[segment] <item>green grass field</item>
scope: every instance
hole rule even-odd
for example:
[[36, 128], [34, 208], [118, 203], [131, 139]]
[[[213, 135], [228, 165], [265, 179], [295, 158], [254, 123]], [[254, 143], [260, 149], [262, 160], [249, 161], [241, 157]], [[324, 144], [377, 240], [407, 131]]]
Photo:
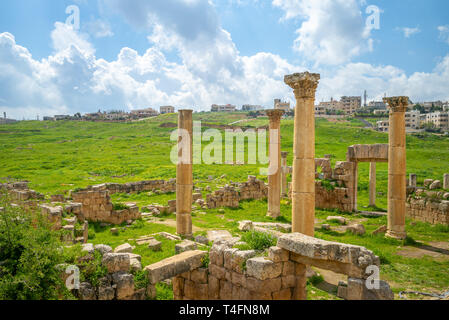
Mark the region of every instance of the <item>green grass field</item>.
[[[23, 122], [0, 126], [0, 182], [8, 178], [30, 181], [30, 187], [47, 195], [65, 193], [73, 189], [106, 182], [124, 183], [134, 181], [176, 178], [176, 166], [170, 162], [170, 152], [176, 142], [170, 141], [170, 134], [175, 129], [160, 125], [169, 123], [176, 124], [177, 115], [164, 115], [150, 120], [128, 123], [56, 122]], [[382, 258], [382, 278], [388, 280], [396, 293], [404, 289], [413, 289], [439, 293], [449, 287], [449, 258], [415, 257], [398, 254], [401, 250], [418, 248], [423, 245], [431, 247], [436, 242], [449, 242], [449, 228], [407, 221], [408, 240], [404, 242], [385, 239], [381, 236], [372, 236], [371, 232], [386, 223], [386, 218], [367, 219], [355, 214], [345, 214], [347, 218], [365, 225], [368, 234], [362, 236], [317, 230], [316, 236], [323, 239], [366, 246]], [[346, 160], [347, 147], [354, 144], [388, 143], [388, 135], [363, 128], [364, 124], [360, 120], [351, 119], [334, 123], [320, 118], [317, 122], [316, 157], [333, 154], [333, 163]], [[407, 136], [407, 173], [416, 173], [420, 184], [425, 178], [441, 179], [444, 173], [449, 172], [449, 139], [432, 135]], [[271, 221], [266, 215], [267, 201], [243, 201], [238, 209], [194, 210], [192, 216], [197, 235], [212, 229], [227, 229], [238, 236], [238, 220]], [[266, 177], [258, 175], [261, 165], [212, 165], [200, 164], [194, 166], [194, 179], [198, 187], [210, 186], [214, 191], [230, 181], [246, 181], [248, 175], [255, 175], [266, 181]], [[135, 226], [121, 231], [118, 236], [111, 236], [110, 227], [90, 226], [91, 242], [108, 244], [114, 247], [125, 242], [133, 244], [138, 237], [164, 231], [175, 232], [173, 215], [158, 219], [157, 223], [138, 222]], [[216, 125], [227, 125], [237, 121], [246, 120], [238, 124], [244, 126], [258, 127], [268, 125], [268, 119], [247, 119], [243, 113], [226, 114], [194, 113], [194, 120]], [[175, 193], [162, 195], [142, 193], [133, 195], [116, 194], [112, 196], [113, 203], [134, 202], [139, 206], [158, 203], [163, 205], [176, 197]], [[162, 239], [164, 251], [157, 253], [149, 252], [144, 246], [136, 248], [135, 252], [142, 255], [142, 264], [146, 265], [175, 254], [174, 249], [175, 243]], [[377, 164], [377, 175], [378, 207], [385, 209], [387, 200], [387, 164]], [[369, 164], [360, 164], [358, 206], [361, 210], [368, 205], [368, 176]], [[293, 119], [282, 120], [282, 151], [289, 151], [288, 164], [292, 163], [293, 129]], [[320, 289], [318, 285], [309, 283], [309, 298], [320, 299], [335, 299], [333, 295]], [[282, 200], [280, 222], [291, 222], [291, 206], [288, 200]], [[327, 216], [337, 213], [317, 210], [317, 219], [323, 223]], [[219, 179], [207, 183], [209, 174]], [[163, 290], [163, 296], [168, 299], [167, 290]], [[208, 144], [203, 142], [203, 148]]]

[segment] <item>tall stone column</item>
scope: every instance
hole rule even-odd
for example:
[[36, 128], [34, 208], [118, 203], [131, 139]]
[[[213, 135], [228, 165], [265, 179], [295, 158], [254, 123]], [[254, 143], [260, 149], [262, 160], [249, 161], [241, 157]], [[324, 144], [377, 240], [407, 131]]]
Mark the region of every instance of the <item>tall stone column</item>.
[[286, 197], [288, 194], [288, 189], [287, 176], [288, 172], [287, 160], [288, 152], [281, 152], [281, 195], [282, 197]]
[[294, 131], [294, 151], [292, 183], [292, 232], [297, 232], [314, 237], [315, 203], [315, 112], [314, 108], [316, 91], [320, 78], [320, 74], [312, 74], [308, 72], [303, 72], [285, 76], [284, 82], [294, 90], [296, 101]]
[[178, 121], [178, 158], [176, 182], [176, 212], [177, 234], [188, 237], [192, 236], [192, 222], [191, 215], [192, 205], [193, 183], [193, 129], [192, 110], [179, 110]]
[[370, 165], [369, 184], [369, 205], [374, 207], [375, 205], [376, 207], [376, 164], [375, 162], [371, 162]]
[[405, 118], [405, 113], [408, 105], [409, 97], [392, 97], [390, 98], [384, 98], [384, 102], [388, 103], [390, 111], [389, 122], [389, 142], [388, 181], [388, 228], [386, 236], [391, 238], [402, 239], [406, 238], [405, 222], [406, 204], [406, 141]]
[[275, 218], [279, 217], [281, 213], [280, 211], [281, 189], [281, 171], [282, 173], [281, 164], [281, 118], [285, 111], [276, 109], [266, 111], [269, 121], [270, 138], [269, 141], [269, 164], [268, 187], [268, 216]]

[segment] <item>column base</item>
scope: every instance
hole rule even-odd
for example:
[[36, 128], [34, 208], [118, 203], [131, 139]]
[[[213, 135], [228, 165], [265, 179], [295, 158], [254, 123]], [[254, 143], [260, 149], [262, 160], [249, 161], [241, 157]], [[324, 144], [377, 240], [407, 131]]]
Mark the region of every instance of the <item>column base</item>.
[[275, 219], [281, 216], [281, 213], [279, 212], [272, 212], [268, 211], [267, 214], [267, 216], [272, 218]]
[[385, 236], [385, 237], [398, 240], [404, 240], [408, 237], [407, 236], [406, 232], [399, 232], [391, 230], [388, 230]]

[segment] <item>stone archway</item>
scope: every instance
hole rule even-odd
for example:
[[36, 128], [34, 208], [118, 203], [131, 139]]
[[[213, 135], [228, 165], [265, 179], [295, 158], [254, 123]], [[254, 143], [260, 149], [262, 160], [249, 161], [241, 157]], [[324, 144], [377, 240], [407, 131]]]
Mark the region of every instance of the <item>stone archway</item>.
[[353, 145], [348, 148], [347, 157], [347, 162], [354, 162], [353, 181], [353, 186], [352, 190], [353, 194], [352, 198], [354, 211], [357, 211], [358, 167], [358, 163], [362, 162], [366, 162], [370, 163], [370, 205], [375, 204], [376, 190], [376, 163], [381, 162], [388, 163], [389, 144], [374, 144], [372, 145]]

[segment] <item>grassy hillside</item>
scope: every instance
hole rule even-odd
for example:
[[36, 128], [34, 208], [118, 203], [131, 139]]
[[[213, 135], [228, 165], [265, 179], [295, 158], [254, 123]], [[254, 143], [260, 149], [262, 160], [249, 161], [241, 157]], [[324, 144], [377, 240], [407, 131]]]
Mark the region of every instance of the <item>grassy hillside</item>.
[[[175, 143], [169, 140], [173, 128], [160, 126], [167, 123], [177, 124], [176, 115], [164, 115], [150, 120], [128, 123], [58, 122], [42, 122], [32, 121], [0, 126], [0, 178], [11, 177], [17, 179], [30, 180], [32, 188], [44, 193], [64, 193], [71, 189], [104, 182], [116, 182], [121, 183], [151, 179], [165, 179], [174, 178], [176, 174], [175, 167], [170, 161], [169, 154]], [[317, 123], [317, 157], [322, 157], [326, 154], [334, 155], [333, 162], [346, 159], [347, 146], [355, 144], [388, 143], [388, 135], [365, 129], [359, 120], [343, 121], [334, 123], [319, 119]], [[417, 173], [419, 183], [425, 178], [441, 179], [443, 174], [449, 171], [449, 139], [428, 135], [423, 137], [407, 136], [407, 173]], [[194, 166], [194, 179], [199, 180], [206, 179], [208, 175], [219, 176], [226, 174], [229, 180], [244, 181], [248, 175], [259, 175], [260, 165], [231, 166], [227, 165], [207, 165], [203, 164]], [[244, 113], [224, 114], [199, 113], [194, 115], [194, 120], [209, 124], [228, 124], [242, 120], [238, 125], [255, 127], [267, 125], [268, 119], [245, 120]], [[291, 152], [288, 159], [290, 166], [292, 162], [293, 128], [293, 119], [287, 119], [282, 121], [282, 150]], [[359, 174], [359, 207], [367, 206], [369, 164], [361, 164]], [[387, 175], [387, 164], [378, 164], [378, 206], [386, 207]], [[209, 143], [203, 143], [203, 148]]]

